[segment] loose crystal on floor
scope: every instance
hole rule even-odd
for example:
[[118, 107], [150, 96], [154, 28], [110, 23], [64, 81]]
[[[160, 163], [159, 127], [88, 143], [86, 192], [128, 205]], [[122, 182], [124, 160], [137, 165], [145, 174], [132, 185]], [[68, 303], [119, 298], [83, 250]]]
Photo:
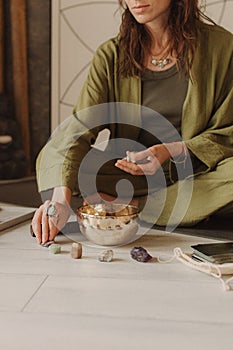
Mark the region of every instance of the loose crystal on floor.
[[132, 248], [132, 249], [130, 253], [133, 259], [138, 261], [139, 262], [147, 262], [152, 259], [152, 256], [148, 253], [146, 249], [142, 247], [136, 247]]
[[78, 242], [76, 243], [72, 243], [71, 252], [71, 257], [74, 259], [80, 259], [82, 256], [82, 244]]
[[102, 262], [111, 262], [113, 259], [113, 251], [111, 250], [104, 250], [106, 251], [102, 251], [98, 256], [98, 260]]
[[53, 254], [59, 254], [61, 251], [61, 245], [57, 244], [51, 244], [49, 248], [49, 251]]

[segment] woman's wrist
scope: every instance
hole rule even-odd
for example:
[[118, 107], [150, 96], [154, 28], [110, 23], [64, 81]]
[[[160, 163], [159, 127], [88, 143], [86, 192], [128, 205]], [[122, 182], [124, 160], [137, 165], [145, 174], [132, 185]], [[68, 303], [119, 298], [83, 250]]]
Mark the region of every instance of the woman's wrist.
[[69, 188], [65, 186], [60, 186], [62, 187], [58, 187], [54, 188], [52, 199], [53, 202], [58, 202], [68, 206], [70, 205], [72, 193], [70, 189], [71, 188]]
[[170, 145], [171, 152], [170, 150], [171, 157], [171, 161], [178, 164], [179, 163], [185, 163], [186, 159], [187, 159], [188, 151], [186, 146], [184, 142], [182, 141], [178, 142], [174, 142], [167, 145]]
[[173, 159], [182, 157], [185, 153], [185, 146], [183, 142], [181, 141], [179, 142], [164, 143], [164, 145], [169, 153], [171, 158], [173, 158]]

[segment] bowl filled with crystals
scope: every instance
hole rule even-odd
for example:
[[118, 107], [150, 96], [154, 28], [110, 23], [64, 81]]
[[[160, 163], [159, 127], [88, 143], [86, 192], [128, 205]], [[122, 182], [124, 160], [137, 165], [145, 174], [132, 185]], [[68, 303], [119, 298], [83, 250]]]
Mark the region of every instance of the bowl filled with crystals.
[[124, 245], [134, 240], [139, 229], [139, 210], [136, 206], [117, 203], [104, 202], [106, 203], [94, 204], [90, 204], [82, 206], [77, 210], [77, 217], [81, 232], [90, 242], [103, 246], [113, 246]]

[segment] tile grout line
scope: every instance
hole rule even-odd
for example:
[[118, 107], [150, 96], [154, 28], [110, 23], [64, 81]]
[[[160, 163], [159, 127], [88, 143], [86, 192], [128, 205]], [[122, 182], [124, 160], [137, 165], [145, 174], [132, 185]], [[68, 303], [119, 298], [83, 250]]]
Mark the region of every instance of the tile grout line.
[[42, 282], [40, 284], [32, 295], [22, 308], [20, 311], [22, 313], [23, 313], [25, 309], [29, 304], [39, 290], [42, 286], [47, 280], [49, 276], [50, 275], [46, 275], [46, 276]]
[[[232, 326], [233, 324], [231, 321], [227, 322], [218, 321], [220, 322], [213, 321], [194, 319], [189, 319], [183, 320], [172, 318], [166, 318], [149, 316], [145, 317], [141, 316], [140, 321], [152, 322], [155, 321], [164, 322], [187, 323], [192, 324], [213, 325], [217, 325]], [[55, 313], [51, 311], [50, 312], [46, 312], [46, 315], [61, 317], [61, 316], [74, 317], [80, 317], [96, 319], [101, 319], [122, 320], [135, 320], [135, 316], [123, 316], [107, 314], [94, 313], [80, 313], [78, 314], [66, 312], [62, 313]], [[45, 312], [26, 312], [23, 314], [31, 314], [33, 313], [39, 315], [45, 315]], [[0, 314], [3, 313], [5, 312], [0, 312]]]

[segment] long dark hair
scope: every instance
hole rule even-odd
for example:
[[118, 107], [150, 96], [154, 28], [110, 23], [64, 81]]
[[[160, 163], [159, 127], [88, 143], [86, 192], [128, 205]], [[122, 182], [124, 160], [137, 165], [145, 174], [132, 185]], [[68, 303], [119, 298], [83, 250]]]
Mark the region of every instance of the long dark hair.
[[[168, 27], [170, 35], [169, 45], [168, 50], [170, 54], [175, 53], [178, 59], [177, 62], [178, 68], [184, 65], [187, 73], [189, 72], [192, 65], [195, 49], [197, 45], [198, 28], [198, 24], [200, 21], [207, 20], [214, 24], [214, 22], [203, 13], [199, 4], [199, 0], [171, 0], [170, 9], [170, 13], [168, 21]], [[145, 57], [150, 51], [152, 43], [152, 38], [146, 27], [142, 24], [138, 23], [124, 4], [124, 0], [119, 0], [119, 4], [124, 10], [122, 16], [122, 21], [119, 34], [120, 56], [120, 60], [119, 71], [122, 76], [139, 76], [144, 68]]]

